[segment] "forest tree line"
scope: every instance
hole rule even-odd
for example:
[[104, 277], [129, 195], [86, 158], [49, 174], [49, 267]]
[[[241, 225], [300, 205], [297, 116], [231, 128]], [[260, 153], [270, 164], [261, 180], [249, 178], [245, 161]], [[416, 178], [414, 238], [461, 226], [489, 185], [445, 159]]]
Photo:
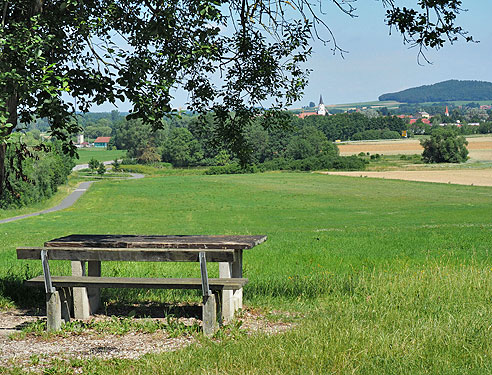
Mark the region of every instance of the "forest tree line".
[[379, 98], [380, 101], [394, 100], [399, 102], [412, 103], [438, 102], [455, 101], [471, 101], [492, 100], [492, 83], [481, 81], [470, 81], [449, 80], [430, 85], [426, 85], [412, 88], [393, 93], [382, 94]]
[[[398, 138], [406, 126], [405, 121], [396, 117], [382, 117], [371, 118], [359, 113], [332, 116], [313, 116], [302, 119], [292, 116], [289, 126], [283, 127], [273, 127], [265, 129], [260, 118], [251, 123], [243, 133], [248, 145], [250, 164], [260, 166], [267, 169], [300, 169], [305, 170], [323, 168], [331, 168], [354, 169], [353, 162], [357, 163], [357, 168], [362, 167], [358, 162], [340, 159], [337, 148], [333, 141], [350, 139], [359, 140], [371, 136], [378, 138]], [[164, 129], [153, 132], [150, 126], [144, 125], [137, 120], [123, 120], [118, 122], [113, 129], [110, 147], [127, 150], [127, 157], [140, 163], [168, 162], [177, 167], [210, 166], [220, 166], [237, 162], [224, 146], [215, 140], [215, 125], [211, 117], [205, 119], [205, 127], [198, 117], [183, 115], [182, 117], [169, 120]], [[311, 161], [300, 162], [307, 159]]]

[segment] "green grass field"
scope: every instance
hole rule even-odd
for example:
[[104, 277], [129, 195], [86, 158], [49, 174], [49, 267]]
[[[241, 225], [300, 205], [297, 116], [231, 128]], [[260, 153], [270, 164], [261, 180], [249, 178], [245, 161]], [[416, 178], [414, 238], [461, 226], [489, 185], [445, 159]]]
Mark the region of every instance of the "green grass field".
[[102, 149], [94, 148], [82, 148], [77, 150], [79, 157], [80, 158], [75, 160], [76, 164], [86, 164], [93, 158], [101, 162], [106, 161], [111, 161], [117, 158], [120, 159], [124, 157], [127, 151], [123, 150], [108, 150], [101, 148]]
[[[492, 374], [492, 188], [357, 178], [301, 173], [267, 173], [251, 175], [211, 176], [166, 176], [127, 181], [100, 181], [69, 210], [0, 225], [0, 306], [43, 306], [43, 295], [21, 287], [23, 278], [41, 273], [40, 262], [15, 260], [16, 246], [39, 246], [48, 239], [75, 233], [178, 234], [267, 234], [267, 242], [245, 253], [244, 272], [250, 281], [244, 291], [245, 305], [266, 312], [277, 310], [298, 313], [297, 326], [286, 333], [277, 335], [255, 334], [220, 335], [218, 340], [201, 340], [180, 351], [146, 356], [139, 360], [127, 360], [58, 362], [47, 373], [74, 373], [120, 374], [129, 372], [141, 374]], [[144, 264], [112, 263], [103, 265], [103, 274], [134, 276], [198, 276], [197, 264]], [[198, 293], [119, 291], [106, 290], [103, 297], [106, 302], [133, 303], [137, 301], [199, 301]], [[63, 262], [52, 262], [53, 274], [69, 273], [69, 265]], [[17, 370], [0, 369], [0, 373], [13, 373]], [[218, 270], [211, 267], [211, 276]]]

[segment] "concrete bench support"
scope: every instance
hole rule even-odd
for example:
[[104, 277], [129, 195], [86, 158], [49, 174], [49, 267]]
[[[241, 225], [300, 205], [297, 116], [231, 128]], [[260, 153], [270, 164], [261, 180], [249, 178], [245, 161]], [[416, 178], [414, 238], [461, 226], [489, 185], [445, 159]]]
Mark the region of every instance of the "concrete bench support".
[[71, 297], [70, 288], [63, 288], [46, 294], [47, 322], [47, 331], [56, 331], [61, 329], [61, 324], [66, 322], [70, 322], [71, 316], [71, 302], [70, 304]]
[[209, 337], [213, 336], [218, 329], [217, 316], [217, 304], [218, 298], [215, 294], [211, 294], [211, 295], [203, 297], [203, 309], [202, 313], [203, 331], [204, 335]]
[[[230, 323], [233, 319], [236, 311], [243, 308], [242, 307], [243, 288], [236, 290], [224, 290], [222, 296], [222, 317], [225, 324]], [[242, 278], [242, 250], [236, 250], [238, 253], [234, 262], [219, 262], [219, 278]]]
[[62, 314], [61, 313], [61, 302], [58, 290], [47, 294], [46, 295], [47, 317], [47, 331], [55, 331], [60, 330], [62, 321], [61, 318]]

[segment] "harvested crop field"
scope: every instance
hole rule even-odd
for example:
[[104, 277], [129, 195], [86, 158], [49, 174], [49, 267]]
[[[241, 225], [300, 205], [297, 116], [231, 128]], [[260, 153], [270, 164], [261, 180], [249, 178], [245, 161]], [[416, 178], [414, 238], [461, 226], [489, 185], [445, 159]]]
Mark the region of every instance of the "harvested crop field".
[[455, 170], [432, 170], [410, 171], [394, 171], [372, 172], [359, 171], [351, 172], [321, 172], [325, 174], [349, 176], [358, 177], [364, 177], [392, 179], [429, 182], [458, 184], [463, 185], [486, 186], [492, 186], [492, 169], [479, 169], [469, 170], [457, 169]]
[[[367, 153], [368, 152], [372, 154], [377, 153], [386, 155], [409, 154], [418, 154], [423, 151], [418, 139], [405, 139], [403, 140], [392, 140], [370, 141], [353, 142], [349, 143], [339, 144], [338, 147], [342, 156], [357, 154], [361, 152]], [[467, 147], [469, 151], [469, 156], [471, 160], [482, 161], [492, 161], [492, 137], [471, 137], [467, 138], [469, 143]]]

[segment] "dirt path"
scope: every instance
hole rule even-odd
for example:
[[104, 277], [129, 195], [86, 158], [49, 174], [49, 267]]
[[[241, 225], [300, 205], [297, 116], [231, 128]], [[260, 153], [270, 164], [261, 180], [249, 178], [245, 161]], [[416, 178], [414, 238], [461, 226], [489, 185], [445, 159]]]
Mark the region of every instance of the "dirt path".
[[373, 172], [358, 171], [350, 172], [320, 172], [324, 174], [360, 177], [364, 177], [405, 180], [429, 182], [458, 184], [463, 185], [486, 186], [492, 186], [492, 169], [470, 170], [435, 170], [413, 171], [395, 171]]
[[[19, 220], [30, 217], [37, 216], [47, 213], [63, 210], [72, 206], [89, 188], [95, 181], [88, 181], [81, 183], [59, 204], [51, 208], [42, 211], [13, 217], [0, 220], [0, 224]], [[125, 179], [137, 179], [144, 178], [144, 174], [130, 173], [130, 177]]]

